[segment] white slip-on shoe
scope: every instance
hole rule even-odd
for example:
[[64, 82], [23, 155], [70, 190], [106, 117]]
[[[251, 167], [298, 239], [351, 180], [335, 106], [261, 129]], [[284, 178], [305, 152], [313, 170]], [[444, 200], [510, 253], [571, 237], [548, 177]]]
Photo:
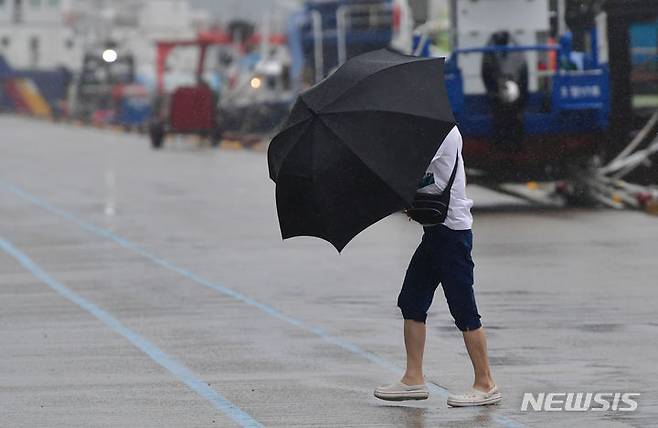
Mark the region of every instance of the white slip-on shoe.
[[375, 389], [374, 396], [380, 399], [388, 401], [420, 400], [426, 400], [429, 396], [429, 392], [426, 384], [414, 385], [407, 385], [401, 382], [398, 382], [393, 384], [381, 386]]
[[502, 400], [502, 396], [496, 385], [487, 392], [484, 392], [473, 388], [468, 392], [461, 394], [450, 394], [447, 400], [447, 405], [454, 407], [481, 406], [495, 404]]

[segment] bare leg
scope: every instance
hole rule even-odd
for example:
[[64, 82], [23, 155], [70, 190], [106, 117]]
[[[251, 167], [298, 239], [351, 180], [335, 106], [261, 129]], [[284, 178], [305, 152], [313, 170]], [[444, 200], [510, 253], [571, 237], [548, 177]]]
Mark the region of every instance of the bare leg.
[[423, 370], [422, 368], [426, 334], [426, 327], [424, 323], [412, 320], [404, 320], [404, 336], [407, 358], [407, 365], [405, 373], [402, 379], [402, 383], [409, 385], [417, 385], [424, 384]]
[[483, 327], [476, 330], [463, 332], [464, 341], [474, 369], [475, 380], [473, 386], [476, 389], [487, 393], [495, 384], [490, 369], [488, 359], [486, 337]]

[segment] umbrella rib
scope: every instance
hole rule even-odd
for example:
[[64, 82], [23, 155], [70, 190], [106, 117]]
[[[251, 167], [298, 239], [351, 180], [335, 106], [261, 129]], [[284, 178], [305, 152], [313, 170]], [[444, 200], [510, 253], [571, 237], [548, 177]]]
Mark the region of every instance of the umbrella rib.
[[[308, 127], [311, 122], [310, 118], [301, 121], [279, 132], [278, 136], [295, 128], [300, 126], [304, 126]], [[295, 142], [288, 147], [284, 154], [281, 157], [285, 159], [290, 152], [303, 140], [300, 138]], [[268, 148], [268, 163], [269, 165], [270, 148], [274, 147], [273, 143], [276, 141], [276, 137], [270, 144]], [[277, 173], [277, 177], [269, 177], [276, 182], [276, 178], [278, 178], [278, 170]], [[283, 167], [284, 160], [282, 164], [280, 165], [279, 170]]]
[[288, 124], [277, 132], [276, 135], [278, 135], [282, 133], [298, 126], [306, 123], [313, 119], [311, 118], [313, 117], [308, 117], [295, 122], [290, 124]]
[[[312, 119], [312, 116], [310, 116], [292, 123], [287, 123], [283, 125], [281, 129], [276, 133], [279, 134], [299, 125]], [[300, 97], [299, 99], [300, 101], [307, 110], [311, 111], [311, 110], [304, 100]]]

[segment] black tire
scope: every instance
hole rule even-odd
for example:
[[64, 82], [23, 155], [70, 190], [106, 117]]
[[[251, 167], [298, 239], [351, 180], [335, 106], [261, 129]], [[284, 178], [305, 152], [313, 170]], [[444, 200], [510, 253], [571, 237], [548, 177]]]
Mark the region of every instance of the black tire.
[[165, 136], [164, 127], [161, 123], [152, 123], [149, 128], [149, 134], [152, 148], [156, 150], [161, 149], [163, 145]]
[[211, 131], [210, 140], [211, 146], [215, 148], [220, 146], [220, 145], [222, 141], [223, 133], [220, 128], [215, 128]]

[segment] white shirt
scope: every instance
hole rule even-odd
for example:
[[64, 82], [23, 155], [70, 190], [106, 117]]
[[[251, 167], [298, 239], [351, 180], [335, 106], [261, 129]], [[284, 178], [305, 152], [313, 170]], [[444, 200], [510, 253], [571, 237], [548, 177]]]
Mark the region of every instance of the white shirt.
[[451, 195], [448, 212], [444, 225], [453, 230], [468, 230], [472, 228], [473, 219], [470, 210], [474, 203], [466, 195], [466, 178], [463, 158], [461, 154], [463, 144], [462, 137], [456, 125], [444, 140], [431, 162], [427, 170], [427, 176], [433, 176], [433, 182], [418, 190], [420, 193], [441, 194], [446, 187], [455, 166], [455, 159], [459, 152], [459, 159], [455, 179], [451, 191]]

